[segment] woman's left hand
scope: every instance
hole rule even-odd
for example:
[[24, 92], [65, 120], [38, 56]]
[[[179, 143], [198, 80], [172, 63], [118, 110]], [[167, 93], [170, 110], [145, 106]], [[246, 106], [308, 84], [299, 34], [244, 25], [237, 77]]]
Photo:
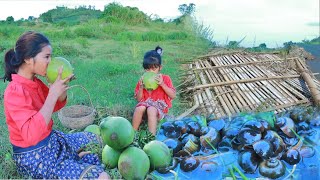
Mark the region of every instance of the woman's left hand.
[[158, 74], [155, 79], [158, 83], [158, 85], [162, 86], [163, 84], [163, 79], [162, 74]]

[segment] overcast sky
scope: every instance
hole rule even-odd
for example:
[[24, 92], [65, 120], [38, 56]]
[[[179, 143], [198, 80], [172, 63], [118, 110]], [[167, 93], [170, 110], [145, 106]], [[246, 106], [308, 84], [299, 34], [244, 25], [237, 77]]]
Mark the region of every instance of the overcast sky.
[[[239, 40], [246, 37], [242, 44], [246, 46], [257, 45], [262, 42], [266, 42], [273, 47], [282, 45], [282, 43], [290, 40], [295, 41], [300, 41], [304, 39], [312, 39], [320, 35], [319, 20], [320, 13], [319, 10], [319, 0], [193, 0], [118, 0], [119, 3], [125, 6], [132, 6], [137, 7], [142, 11], [149, 15], [156, 14], [163, 18], [173, 18], [180, 15], [178, 8], [179, 5], [185, 3], [187, 4], [192, 3], [196, 4], [196, 12], [195, 14], [199, 21], [212, 28], [214, 32], [214, 36], [216, 41], [221, 44], [225, 44], [231, 40]], [[105, 5], [115, 0], [25, 0], [0, 0], [0, 20], [5, 20], [8, 16], [12, 16], [17, 20], [21, 18], [27, 18], [31, 16], [39, 17], [40, 14], [56, 7], [64, 5], [71, 8], [81, 5], [91, 5], [100, 10], [104, 10]]]

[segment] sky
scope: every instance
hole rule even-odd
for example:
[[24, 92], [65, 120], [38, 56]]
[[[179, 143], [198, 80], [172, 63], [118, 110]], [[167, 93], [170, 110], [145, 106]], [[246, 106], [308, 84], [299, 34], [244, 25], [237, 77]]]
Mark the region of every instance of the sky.
[[[276, 47], [280, 46], [285, 42], [291, 41], [298, 42], [305, 39], [312, 39], [320, 35], [319, 19], [320, 15], [319, 4], [319, 0], [192, 0], [116, 0], [124, 6], [138, 7], [142, 11], [149, 15], [156, 14], [165, 19], [175, 18], [180, 15], [178, 8], [180, 4], [187, 4], [192, 3], [196, 4], [196, 10], [195, 15], [200, 23], [210, 27], [214, 34], [214, 39], [218, 44], [223, 45], [228, 44], [229, 41], [238, 41], [244, 39], [240, 45], [247, 46], [257, 46], [261, 43], [266, 43], [268, 47]], [[9, 16], [13, 16], [15, 20], [22, 18], [27, 18], [30, 16], [39, 17], [40, 14], [61, 5], [71, 8], [81, 5], [90, 5], [95, 6], [95, 9], [103, 10], [105, 5], [115, 0], [0, 0], [0, 20], [4, 20]]]

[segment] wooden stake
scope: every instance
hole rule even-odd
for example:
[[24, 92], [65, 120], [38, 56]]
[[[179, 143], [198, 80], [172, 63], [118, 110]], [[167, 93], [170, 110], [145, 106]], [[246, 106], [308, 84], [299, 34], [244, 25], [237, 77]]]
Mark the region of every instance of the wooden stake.
[[311, 77], [306, 71], [301, 64], [300, 60], [298, 58], [296, 61], [297, 68], [307, 85], [310, 91], [315, 104], [316, 105], [320, 105], [320, 93], [317, 88], [317, 87], [313, 81], [313, 79]]

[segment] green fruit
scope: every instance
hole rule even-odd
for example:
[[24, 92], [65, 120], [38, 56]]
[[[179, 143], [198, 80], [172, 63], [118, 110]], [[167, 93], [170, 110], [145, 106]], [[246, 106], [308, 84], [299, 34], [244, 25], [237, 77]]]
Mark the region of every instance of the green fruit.
[[66, 78], [72, 74], [73, 74], [73, 68], [69, 62], [69, 61], [62, 57], [56, 57], [52, 58], [48, 66], [47, 71], [46, 77], [47, 75], [47, 81], [50, 83], [54, 83], [58, 76], [58, 73], [61, 66], [63, 66], [63, 70], [62, 72], [61, 79], [65, 79]]
[[155, 141], [150, 141], [149, 143], [145, 145], [143, 149], [145, 153], [149, 156], [151, 168], [154, 169], [160, 168], [164, 168], [169, 166], [172, 160], [172, 156], [171, 155], [170, 150], [165, 143], [162, 142], [157, 140], [153, 140]]
[[103, 140], [104, 144], [106, 144], [113, 148], [113, 149], [120, 150], [126, 147], [132, 143], [134, 138], [134, 130], [130, 122], [126, 119], [122, 117], [112, 117], [110, 116], [100, 123], [101, 136]]
[[120, 173], [124, 178], [128, 180], [145, 179], [145, 177], [149, 171], [150, 166], [150, 162], [148, 157], [146, 153], [142, 150], [136, 147], [129, 147], [121, 153], [118, 163], [118, 169]]
[[100, 127], [97, 125], [95, 124], [94, 124], [87, 126], [84, 130], [84, 131], [91, 132], [100, 136], [101, 132], [100, 134]]
[[121, 152], [110, 147], [111, 146], [106, 145], [105, 146], [102, 151], [102, 161], [106, 166], [107, 168], [112, 169], [116, 167], [117, 167], [118, 162]]
[[155, 79], [157, 76], [157, 74], [153, 72], [145, 72], [143, 76], [143, 82], [145, 89], [150, 90], [154, 90], [158, 88], [158, 83]]

